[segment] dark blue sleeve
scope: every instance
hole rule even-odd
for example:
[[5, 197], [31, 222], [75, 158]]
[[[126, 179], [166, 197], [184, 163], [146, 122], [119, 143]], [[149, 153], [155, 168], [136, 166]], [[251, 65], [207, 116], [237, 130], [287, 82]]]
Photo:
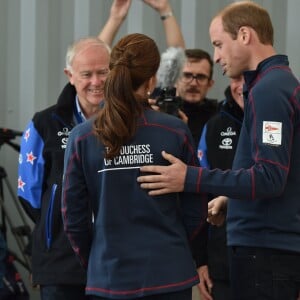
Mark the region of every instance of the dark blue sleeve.
[[[281, 91], [282, 87], [274, 86], [269, 93], [263, 93], [264, 89], [256, 89], [253, 93], [249, 94], [249, 103], [246, 108], [238, 146], [233, 166], [233, 170], [227, 170], [223, 171], [218, 169], [210, 170], [203, 168], [188, 167], [185, 183], [185, 191], [196, 192], [206, 192], [226, 196], [237, 199], [260, 199], [274, 197], [281, 195], [285, 187], [289, 173], [292, 153], [292, 145], [298, 145], [294, 141], [296, 136], [295, 129], [298, 121], [296, 119], [299, 115], [298, 108], [293, 106], [288, 94]], [[299, 89], [294, 96], [299, 102]]]
[[[186, 193], [184, 192], [179, 194], [183, 217], [184, 224], [189, 238], [190, 243], [193, 256], [197, 267], [201, 265], [205, 264], [206, 260], [207, 236], [207, 230], [206, 221], [208, 208], [207, 207], [207, 194]], [[192, 137], [188, 132], [187, 137], [187, 141], [184, 145], [183, 150], [183, 161], [187, 164], [196, 166], [200, 165], [196, 157], [195, 150], [193, 143]]]
[[77, 141], [76, 129], [73, 129], [69, 137], [64, 159], [64, 170], [62, 190], [62, 213], [64, 229], [75, 253], [79, 259], [82, 266], [86, 268], [88, 264], [88, 260], [92, 236], [91, 235], [91, 212], [89, 208], [89, 199], [87, 189], [87, 184], [85, 180], [81, 163], [81, 156], [79, 144]]

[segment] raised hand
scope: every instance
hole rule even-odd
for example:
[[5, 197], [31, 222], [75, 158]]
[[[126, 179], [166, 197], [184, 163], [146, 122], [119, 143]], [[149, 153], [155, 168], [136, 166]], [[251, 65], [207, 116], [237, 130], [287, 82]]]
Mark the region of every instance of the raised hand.
[[145, 3], [157, 11], [161, 14], [163, 14], [167, 12], [171, 11], [171, 7], [168, 0], [143, 0], [144, 4]]
[[128, 13], [131, 3], [132, 0], [113, 0], [112, 5], [110, 10], [110, 14], [108, 19], [100, 33], [98, 34], [98, 38], [105, 42], [107, 45], [112, 46], [113, 41], [119, 29], [126, 17]]
[[117, 18], [122, 20], [126, 18], [127, 15], [131, 4], [131, 0], [114, 0], [112, 6], [111, 5], [110, 16], [116, 18]]

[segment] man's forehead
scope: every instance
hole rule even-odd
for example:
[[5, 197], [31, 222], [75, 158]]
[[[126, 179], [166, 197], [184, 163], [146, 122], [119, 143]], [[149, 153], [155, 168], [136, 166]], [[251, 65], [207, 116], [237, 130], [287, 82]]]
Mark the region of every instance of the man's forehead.
[[75, 52], [74, 59], [79, 56], [85, 55], [85, 53], [93, 51], [101, 52], [101, 55], [105, 55], [109, 56], [109, 54], [107, 48], [103, 45], [96, 42], [90, 42], [80, 45], [78, 45]]
[[210, 68], [210, 65], [207, 59], [203, 58], [204, 59], [195, 60], [191, 59], [191, 60], [188, 59], [185, 64], [184, 67], [185, 68], [196, 68], [201, 69], [206, 68], [204, 69]]
[[224, 34], [224, 32], [223, 23], [221, 17], [217, 17], [212, 20], [209, 28], [209, 32], [211, 40], [212, 43], [216, 42], [218, 42], [213, 39], [220, 37], [220, 35]]
[[90, 47], [85, 48], [78, 52], [77, 53], [74, 57], [72, 61], [72, 67], [74, 71], [85, 72], [83, 71], [94, 70], [99, 70], [99, 71], [108, 69], [109, 63], [109, 55], [108, 51], [104, 48], [95, 45]]
[[221, 16], [216, 16], [218, 17], [213, 18], [210, 24], [210, 29], [223, 29], [223, 24]]

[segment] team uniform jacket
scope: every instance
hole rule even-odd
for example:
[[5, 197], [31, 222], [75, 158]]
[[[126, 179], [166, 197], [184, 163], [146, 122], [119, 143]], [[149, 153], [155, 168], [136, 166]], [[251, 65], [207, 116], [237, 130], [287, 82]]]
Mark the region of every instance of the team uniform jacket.
[[56, 105], [35, 114], [32, 120], [24, 132], [21, 142], [21, 151], [19, 160], [18, 195], [21, 201], [23, 202], [27, 212], [34, 221], [35, 225], [32, 238], [32, 265], [33, 283], [45, 285], [54, 284], [85, 284], [86, 280], [85, 272], [74, 253], [68, 240], [63, 230], [61, 211], [61, 188], [63, 169], [63, 164], [64, 154], [69, 134], [74, 125], [73, 116], [75, 104], [76, 90], [69, 84], [67, 84], [60, 96]]
[[[198, 194], [175, 193], [151, 198], [146, 191], [141, 189], [137, 179], [140, 174], [139, 166], [153, 164], [167, 165], [160, 152], [164, 150], [193, 165], [197, 164], [196, 153], [190, 133], [186, 125], [176, 117], [146, 108], [144, 114], [139, 120], [137, 133], [131, 142], [121, 148], [120, 155], [111, 160], [104, 159], [105, 148], [92, 132], [92, 121], [88, 121], [75, 127], [70, 136], [65, 155], [65, 164], [62, 201], [63, 218], [65, 229], [73, 248], [82, 264], [88, 269], [86, 292], [88, 294], [115, 299], [128, 299], [163, 293], [180, 291], [191, 287], [198, 282], [195, 262], [192, 257], [191, 248], [197, 256], [202, 237], [199, 233], [205, 220], [207, 212], [207, 198]], [[94, 220], [92, 231], [90, 225], [91, 215]]]
[[299, 158], [300, 148], [300, 85], [288, 66], [288, 58], [283, 55], [275, 55], [261, 62], [256, 70], [248, 71], [244, 74], [246, 85], [244, 92], [245, 102], [244, 119], [232, 171], [223, 171], [219, 169], [210, 170], [205, 168], [188, 168], [185, 184], [185, 191], [206, 192], [229, 196], [227, 217], [228, 245], [263, 247], [300, 252], [300, 203], [299, 199], [300, 191], [300, 162]]
[[[233, 98], [229, 86], [225, 91], [226, 99], [221, 102], [219, 112], [208, 121], [204, 127], [198, 147], [198, 158], [201, 166], [211, 169], [218, 168], [224, 170], [231, 169], [238, 142], [243, 119], [243, 111]], [[207, 246], [207, 261], [204, 263], [208, 265], [210, 277], [213, 279], [224, 280], [229, 280], [229, 268], [227, 254], [226, 227], [226, 222], [221, 226], [209, 226], [209, 236]], [[210, 199], [213, 198], [220, 195], [211, 195]]]
[[225, 170], [231, 168], [237, 145], [243, 119], [243, 111], [233, 99], [230, 90], [230, 86], [226, 90], [226, 99], [221, 102], [219, 112], [210, 119], [204, 126], [198, 147], [197, 155], [201, 166], [206, 167], [211, 169], [218, 168]]

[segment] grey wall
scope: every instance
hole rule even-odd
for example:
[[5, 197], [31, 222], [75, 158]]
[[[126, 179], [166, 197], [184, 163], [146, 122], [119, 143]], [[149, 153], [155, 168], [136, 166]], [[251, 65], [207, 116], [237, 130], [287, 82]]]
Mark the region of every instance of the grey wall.
[[[22, 130], [35, 111], [40, 110], [56, 102], [56, 98], [66, 82], [63, 72], [65, 52], [68, 44], [79, 37], [87, 35], [97, 35], [107, 18], [110, 10], [111, 1], [105, 0], [0, 0], [0, 91], [1, 95], [0, 126], [18, 130]], [[208, 29], [211, 17], [221, 8], [232, 1], [226, 0], [170, 0], [174, 12], [181, 26], [186, 42], [187, 48], [199, 47], [204, 49], [212, 54], [213, 50], [209, 40]], [[300, 10], [300, 0], [257, 0], [256, 2], [267, 8], [271, 15], [275, 30], [275, 46], [278, 52], [289, 55], [292, 68], [298, 77], [300, 73], [300, 58], [299, 54], [300, 46], [298, 14]], [[152, 36], [157, 42], [162, 52], [166, 47], [164, 33], [161, 21], [156, 12], [138, 0], [133, 0], [130, 12], [116, 39], [127, 33], [140, 32]], [[16, 188], [18, 153], [6, 144], [0, 148], [0, 165], [6, 168], [10, 182]], [[223, 98], [223, 91], [228, 82], [227, 77], [222, 77], [218, 66], [215, 66], [215, 86], [209, 95], [219, 99]], [[11, 197], [5, 192], [5, 201], [9, 207], [12, 201]], [[9, 208], [17, 223], [19, 218], [13, 208]], [[9, 241], [10, 247], [16, 248], [14, 241]], [[37, 297], [37, 293], [33, 292], [33, 297]]]

